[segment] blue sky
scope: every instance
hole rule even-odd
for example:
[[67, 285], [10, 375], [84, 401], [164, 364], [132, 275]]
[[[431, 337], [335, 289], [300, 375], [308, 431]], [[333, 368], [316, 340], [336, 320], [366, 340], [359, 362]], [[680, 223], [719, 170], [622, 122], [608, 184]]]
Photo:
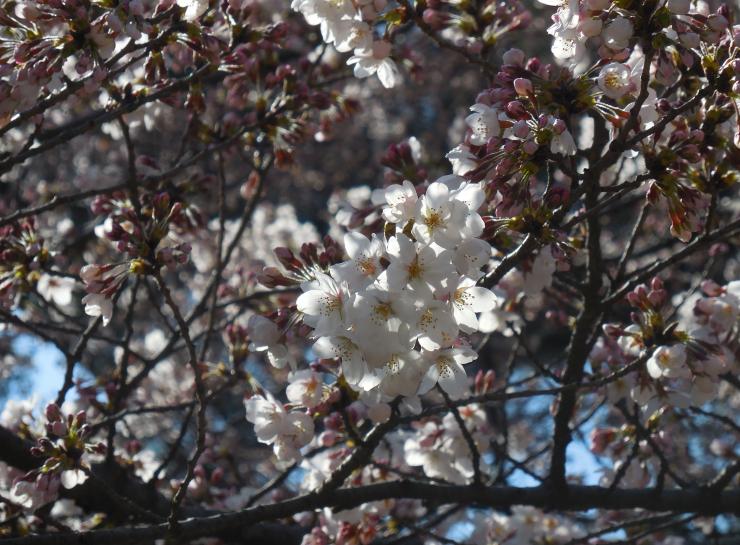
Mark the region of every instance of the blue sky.
[[[60, 351], [50, 343], [43, 342], [34, 337], [27, 335], [19, 335], [13, 342], [13, 347], [19, 354], [31, 357], [32, 369], [28, 371], [26, 385], [29, 389], [23, 392], [17, 384], [12, 384], [8, 394], [10, 399], [24, 399], [34, 394], [38, 400], [38, 407], [42, 408], [47, 402], [55, 398], [64, 378], [64, 358]], [[0, 398], [0, 411], [4, 407], [7, 399]]]

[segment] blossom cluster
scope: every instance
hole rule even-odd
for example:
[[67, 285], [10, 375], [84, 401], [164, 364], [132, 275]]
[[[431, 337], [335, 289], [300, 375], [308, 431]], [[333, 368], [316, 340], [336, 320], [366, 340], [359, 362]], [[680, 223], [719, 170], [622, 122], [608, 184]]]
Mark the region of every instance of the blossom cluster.
[[[459, 424], [452, 413], [448, 413], [440, 421], [432, 419], [419, 425], [414, 434], [405, 441], [403, 450], [405, 461], [409, 466], [421, 468], [427, 477], [460, 484], [469, 482], [475, 477], [475, 469], [469, 446], [466, 442]], [[482, 406], [472, 404], [458, 408], [458, 412], [477, 449], [486, 452], [491, 441], [495, 439], [494, 431]]]
[[48, 275], [43, 274], [44, 269], [50, 264], [52, 256], [46, 245], [43, 237], [37, 232], [35, 221], [31, 220], [13, 224], [0, 228], [0, 306], [10, 308], [17, 304], [22, 295], [30, 291], [40, 283], [39, 290], [45, 291], [50, 282]]
[[191, 248], [190, 244], [179, 240], [177, 231], [190, 228], [200, 220], [196, 209], [190, 208], [186, 213], [181, 202], [172, 203], [168, 192], [155, 195], [147, 195], [143, 204], [134, 205], [131, 201], [121, 194], [97, 198], [92, 205], [93, 212], [105, 216], [105, 221], [96, 231], [100, 236], [114, 243], [117, 251], [126, 255], [127, 259], [116, 263], [86, 265], [79, 273], [88, 293], [83, 299], [86, 313], [91, 316], [101, 316], [104, 325], [108, 325], [113, 313], [113, 298], [130, 274], [139, 275], [151, 274], [154, 270], [163, 267], [172, 268], [187, 261]]
[[[737, 318], [740, 312], [740, 284], [736, 281], [723, 286], [707, 281], [703, 286], [703, 295], [693, 299], [689, 312], [680, 313], [678, 321], [669, 320], [675, 312], [667, 297], [667, 293], [660, 278], [654, 278], [649, 286], [639, 284], [627, 297], [634, 310], [632, 316], [635, 323], [623, 327], [616, 324], [605, 324], [604, 329], [607, 336], [617, 341], [618, 349], [628, 358], [647, 357], [644, 369], [637, 375], [629, 375], [609, 387], [611, 400], [618, 400], [625, 392], [649, 414], [665, 406], [679, 407], [700, 406], [716, 398], [718, 394], [720, 375], [729, 372], [737, 372], [735, 359], [731, 351], [731, 341], [737, 330]], [[609, 348], [598, 347], [594, 356], [601, 361]]]
[[[661, 43], [675, 45], [681, 53], [699, 46], [700, 41], [716, 42], [728, 28], [728, 8], [724, 6], [714, 13], [710, 12], [709, 4], [705, 2], [692, 2], [688, 0], [670, 0], [655, 11], [652, 5], [639, 9], [621, 9], [609, 0], [538, 0], [543, 4], [559, 7], [552, 17], [554, 23], [546, 30], [553, 38], [551, 50], [555, 57], [572, 64], [577, 64], [587, 59], [588, 41], [602, 59], [618, 61], [627, 57], [635, 35], [635, 29], [647, 25], [652, 39]], [[623, 77], [618, 72], [611, 70], [606, 72], [602, 74], [617, 78]]]
[[465, 142], [451, 150], [447, 155], [453, 166], [453, 173], [477, 180], [489, 180], [502, 195], [503, 201], [498, 214], [504, 216], [511, 200], [520, 200], [519, 195], [529, 179], [539, 171], [538, 164], [544, 158], [556, 156], [574, 156], [577, 150], [575, 139], [565, 119], [561, 118], [561, 109], [556, 101], [550, 100], [556, 90], [565, 86], [570, 87], [577, 100], [586, 101], [588, 93], [581, 83], [573, 78], [567, 69], [544, 64], [537, 58], [528, 59], [523, 50], [512, 48], [503, 54], [502, 59], [504, 64], [494, 79], [492, 87], [480, 93], [471, 109], [472, 113], [465, 119], [470, 132]]
[[302, 13], [308, 24], [320, 27], [323, 40], [332, 45], [340, 52], [347, 52], [353, 50], [353, 54], [346, 63], [354, 66], [355, 77], [364, 78], [376, 74], [385, 88], [394, 87], [400, 80], [401, 76], [394, 60], [390, 57], [392, 45], [387, 39], [376, 39], [374, 28], [380, 21], [380, 16], [387, 4], [386, 0], [341, 0], [337, 2], [322, 0], [292, 0], [291, 8]]
[[40, 468], [13, 476], [7, 499], [13, 503], [32, 511], [55, 500], [60, 488], [70, 489], [82, 484], [87, 480], [90, 469], [87, 459], [89, 454], [100, 454], [105, 452], [105, 447], [101, 442], [90, 442], [90, 429], [86, 422], [86, 412], [80, 411], [74, 415], [69, 414], [65, 417], [56, 403], [51, 403], [45, 408], [46, 426], [46, 436], [39, 438], [36, 446], [31, 449], [31, 455], [45, 459]]
[[421, 197], [410, 182], [390, 187], [376, 195], [383, 204], [383, 217], [387, 220], [386, 238], [376, 235], [369, 238], [353, 231], [344, 236], [345, 250], [349, 259], [331, 266], [327, 272], [315, 271], [312, 279], [300, 285], [304, 293], [295, 302], [304, 323], [312, 328], [311, 335], [317, 339], [312, 349], [320, 357], [341, 359], [343, 374], [349, 384], [361, 391], [380, 391], [388, 400], [398, 395], [409, 397], [429, 391], [437, 383], [455, 398], [463, 395], [468, 385], [463, 366], [477, 357], [465, 337], [479, 330], [476, 313], [492, 310], [497, 299], [490, 290], [476, 285], [488, 255], [488, 245], [477, 237], [482, 233], [484, 225], [478, 211], [485, 198], [480, 184], [467, 182], [456, 176], [448, 176], [430, 184]]

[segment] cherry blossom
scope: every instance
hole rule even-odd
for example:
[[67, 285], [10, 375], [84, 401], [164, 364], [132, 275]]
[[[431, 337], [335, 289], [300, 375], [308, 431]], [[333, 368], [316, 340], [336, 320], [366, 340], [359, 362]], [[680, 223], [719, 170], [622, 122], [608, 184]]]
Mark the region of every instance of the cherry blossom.
[[257, 395], [245, 400], [246, 414], [247, 420], [253, 423], [258, 440], [263, 443], [272, 445], [276, 456], [283, 463], [289, 463], [299, 458], [298, 450], [309, 443], [314, 434], [314, 424], [310, 416], [303, 412], [288, 412], [274, 400]]
[[391, 46], [388, 42], [382, 41], [375, 41], [368, 49], [356, 49], [354, 55], [347, 61], [349, 65], [354, 65], [354, 73], [357, 78], [365, 78], [376, 74], [384, 87], [391, 88], [397, 85], [401, 79], [401, 75], [394, 61], [390, 58]]

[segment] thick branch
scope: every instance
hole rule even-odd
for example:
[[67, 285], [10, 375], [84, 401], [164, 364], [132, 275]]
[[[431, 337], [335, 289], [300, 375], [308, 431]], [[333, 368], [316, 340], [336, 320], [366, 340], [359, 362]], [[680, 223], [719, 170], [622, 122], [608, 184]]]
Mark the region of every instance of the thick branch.
[[[325, 493], [313, 493], [270, 505], [253, 507], [236, 513], [189, 519], [180, 523], [181, 530], [188, 539], [216, 535], [243, 529], [248, 532], [251, 526], [259, 522], [281, 519], [300, 513], [328, 506], [340, 509], [349, 509], [367, 502], [405, 498], [429, 500], [446, 504], [459, 504], [485, 506], [495, 508], [507, 508], [513, 505], [525, 505], [569, 511], [579, 511], [593, 509], [640, 509], [659, 512], [696, 513], [706, 515], [725, 513], [740, 514], [740, 488], [717, 493], [702, 489], [684, 490], [628, 489], [611, 491], [607, 488], [588, 486], [569, 486], [566, 494], [549, 487], [524, 488], [512, 487], [480, 487], [427, 484], [404, 480], [399, 480], [353, 488], [336, 490]], [[76, 533], [63, 533], [19, 538], [3, 541], [4, 545], [119, 545], [139, 543], [160, 538], [167, 533], [167, 524], [145, 527], [123, 528]]]

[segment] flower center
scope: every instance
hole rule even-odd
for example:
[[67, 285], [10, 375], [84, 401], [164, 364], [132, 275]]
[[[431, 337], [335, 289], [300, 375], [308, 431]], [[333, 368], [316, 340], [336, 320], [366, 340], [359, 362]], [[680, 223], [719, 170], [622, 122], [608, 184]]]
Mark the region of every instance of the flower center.
[[615, 73], [610, 73], [606, 75], [604, 80], [605, 86], [611, 89], [618, 89], [622, 86], [621, 83], [621, 79], [619, 75]]
[[374, 315], [382, 321], [386, 321], [393, 316], [393, 312], [390, 303], [379, 303], [373, 307]]
[[418, 255], [413, 260], [408, 266], [407, 269], [408, 277], [412, 280], [421, 278], [424, 270], [422, 265], [419, 262]]
[[465, 288], [459, 288], [455, 291], [453, 299], [456, 305], [461, 306], [469, 306], [471, 303], [472, 296], [466, 292]]
[[374, 260], [368, 257], [364, 256], [357, 260], [357, 266], [362, 274], [366, 276], [372, 276], [376, 274], [377, 268]]
[[424, 223], [430, 231], [434, 231], [436, 229], [444, 226], [444, 221], [441, 212], [434, 209], [424, 216]]

